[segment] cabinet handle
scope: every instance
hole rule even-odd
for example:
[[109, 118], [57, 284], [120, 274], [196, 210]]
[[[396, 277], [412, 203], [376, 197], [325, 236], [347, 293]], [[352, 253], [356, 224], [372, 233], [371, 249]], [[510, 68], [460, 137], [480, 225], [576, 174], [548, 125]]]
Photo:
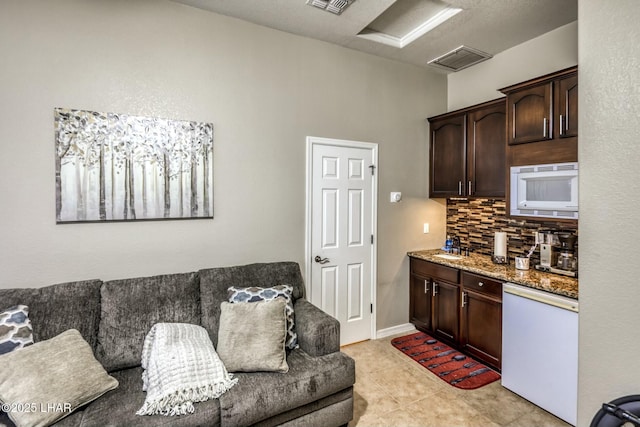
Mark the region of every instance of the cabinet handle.
[[461, 308], [464, 308], [466, 304], [466, 300], [467, 294], [466, 292], [462, 292], [462, 299]]
[[482, 282], [478, 282], [478, 284], [480, 287], [484, 286], [484, 283]]
[[433, 296], [435, 297], [436, 296], [438, 292], [437, 291], [438, 284], [435, 282], [433, 282], [432, 295]]
[[472, 181], [468, 181], [468, 195], [471, 196], [472, 194]]
[[559, 132], [560, 136], [563, 136], [564, 134], [564, 129], [565, 131], [563, 124], [563, 114], [559, 115]]
[[462, 181], [459, 181], [459, 184], [458, 195], [462, 195]]
[[427, 294], [430, 290], [428, 285], [428, 281], [426, 278], [424, 281], [424, 293]]
[[543, 121], [543, 137], [547, 138], [547, 118], [544, 118]]

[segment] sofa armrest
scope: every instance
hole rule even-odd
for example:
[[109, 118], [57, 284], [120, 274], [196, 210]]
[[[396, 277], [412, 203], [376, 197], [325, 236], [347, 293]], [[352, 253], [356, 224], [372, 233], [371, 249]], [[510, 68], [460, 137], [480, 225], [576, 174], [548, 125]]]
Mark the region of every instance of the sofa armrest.
[[336, 352], [340, 350], [340, 325], [337, 319], [327, 314], [315, 306], [305, 299], [297, 299], [294, 306], [295, 320], [295, 327], [300, 348], [313, 357], [321, 356]]

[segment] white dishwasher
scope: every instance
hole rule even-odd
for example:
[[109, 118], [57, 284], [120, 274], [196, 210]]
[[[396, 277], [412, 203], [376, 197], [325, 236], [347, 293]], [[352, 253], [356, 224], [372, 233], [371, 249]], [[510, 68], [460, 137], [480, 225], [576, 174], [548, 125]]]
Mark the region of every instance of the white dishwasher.
[[578, 333], [578, 304], [577, 300], [506, 282], [503, 287], [502, 356], [502, 385], [540, 407], [575, 426], [577, 421]]

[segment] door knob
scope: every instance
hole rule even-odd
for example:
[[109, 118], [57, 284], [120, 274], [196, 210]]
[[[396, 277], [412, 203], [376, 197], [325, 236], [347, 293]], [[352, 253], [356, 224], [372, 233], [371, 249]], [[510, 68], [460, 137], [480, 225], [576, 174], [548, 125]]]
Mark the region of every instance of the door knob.
[[321, 264], [325, 264], [331, 261], [327, 258], [321, 258], [320, 256], [316, 256], [314, 259], [314, 261]]

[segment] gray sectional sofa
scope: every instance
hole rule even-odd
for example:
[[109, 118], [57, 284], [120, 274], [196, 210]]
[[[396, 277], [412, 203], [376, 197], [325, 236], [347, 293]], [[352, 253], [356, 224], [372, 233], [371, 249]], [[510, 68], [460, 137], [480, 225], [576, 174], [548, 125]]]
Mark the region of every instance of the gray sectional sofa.
[[[7, 307], [18, 304], [28, 304], [35, 342], [49, 339], [70, 328], [76, 328], [92, 348], [97, 359], [119, 383], [118, 387], [58, 422], [60, 426], [268, 426], [336, 426], [348, 424], [353, 414], [353, 385], [355, 381], [354, 360], [339, 351], [339, 323], [304, 299], [305, 289], [299, 266], [291, 261], [199, 270], [198, 272], [108, 281], [95, 280], [67, 283], [32, 289], [0, 289], [0, 305]], [[195, 414], [176, 417], [134, 415], [146, 399], [142, 387], [140, 360], [144, 338], [152, 325], [158, 322], [177, 322], [199, 324], [205, 328], [216, 347], [221, 302], [226, 300], [228, 286], [268, 286], [288, 284], [293, 286], [295, 321], [299, 347], [288, 354], [289, 373], [235, 373], [238, 383], [218, 399], [195, 404]]]

